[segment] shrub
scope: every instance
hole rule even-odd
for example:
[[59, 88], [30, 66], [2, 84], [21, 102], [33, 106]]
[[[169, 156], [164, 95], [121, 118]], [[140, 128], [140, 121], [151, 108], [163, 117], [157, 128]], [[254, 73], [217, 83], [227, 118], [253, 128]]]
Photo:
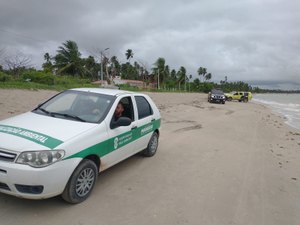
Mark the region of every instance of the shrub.
[[200, 93], [201, 92], [208, 93], [212, 88], [213, 90], [214, 86], [212, 83], [201, 83], [199, 86]]
[[38, 83], [50, 85], [54, 85], [55, 83], [56, 77], [52, 74], [48, 74], [43, 72], [37, 71], [27, 71], [22, 74], [22, 78], [23, 80]]
[[0, 72], [0, 82], [6, 82], [11, 80], [13, 78], [11, 76], [2, 72]]

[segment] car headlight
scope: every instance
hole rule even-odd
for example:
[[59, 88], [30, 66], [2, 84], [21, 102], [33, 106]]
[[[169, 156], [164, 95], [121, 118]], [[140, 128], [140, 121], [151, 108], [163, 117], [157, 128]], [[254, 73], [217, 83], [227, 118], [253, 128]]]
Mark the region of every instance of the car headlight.
[[60, 160], [64, 157], [65, 153], [64, 150], [46, 150], [42, 151], [32, 151], [22, 152], [18, 157], [16, 161], [16, 163], [25, 164], [34, 167], [44, 167], [54, 163]]
[[215, 98], [215, 95], [211, 95], [212, 98]]

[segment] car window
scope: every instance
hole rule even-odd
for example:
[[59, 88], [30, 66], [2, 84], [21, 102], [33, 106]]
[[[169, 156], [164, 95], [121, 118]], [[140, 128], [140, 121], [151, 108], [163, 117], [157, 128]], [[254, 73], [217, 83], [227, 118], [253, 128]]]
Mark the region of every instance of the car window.
[[148, 101], [142, 96], [135, 96], [135, 99], [137, 104], [138, 114], [138, 118], [141, 119], [149, 116], [153, 114], [153, 111]]
[[[118, 101], [117, 108], [120, 103], [122, 105], [120, 106], [124, 109], [120, 116], [129, 118], [130, 119], [133, 121], [134, 121], [134, 113], [133, 106], [132, 102], [131, 97], [126, 97], [122, 98], [119, 102]], [[112, 120], [116, 120], [117, 119], [116, 112], [116, 108], [115, 110], [114, 115], [112, 119]]]

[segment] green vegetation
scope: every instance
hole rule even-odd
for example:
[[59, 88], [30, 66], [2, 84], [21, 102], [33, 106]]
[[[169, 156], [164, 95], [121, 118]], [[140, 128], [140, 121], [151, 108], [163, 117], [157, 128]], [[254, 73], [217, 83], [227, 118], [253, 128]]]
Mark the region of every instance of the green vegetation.
[[0, 72], [0, 88], [11, 88], [34, 89], [44, 89], [63, 90], [71, 88], [84, 87], [97, 87], [98, 85], [91, 84], [90, 80], [86, 79], [73, 78], [68, 76], [57, 76], [49, 73], [45, 73], [41, 71], [25, 70], [20, 76], [19, 78], [16, 78], [11, 75]]

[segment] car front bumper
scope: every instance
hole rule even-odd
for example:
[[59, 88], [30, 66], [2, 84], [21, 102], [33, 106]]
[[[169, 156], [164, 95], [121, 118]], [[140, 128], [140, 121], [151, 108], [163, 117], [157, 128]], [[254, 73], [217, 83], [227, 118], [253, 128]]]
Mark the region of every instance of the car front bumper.
[[218, 98], [210, 98], [211, 103], [212, 102], [223, 103], [225, 102], [225, 97], [224, 99]]
[[0, 192], [7, 194], [12, 195], [23, 198], [32, 199], [43, 199], [52, 197], [58, 195], [62, 193], [71, 175], [81, 160], [81, 158], [71, 158], [73, 159], [63, 160], [55, 163], [46, 167], [40, 168], [34, 168], [27, 165], [19, 164], [11, 162], [0, 161]]

